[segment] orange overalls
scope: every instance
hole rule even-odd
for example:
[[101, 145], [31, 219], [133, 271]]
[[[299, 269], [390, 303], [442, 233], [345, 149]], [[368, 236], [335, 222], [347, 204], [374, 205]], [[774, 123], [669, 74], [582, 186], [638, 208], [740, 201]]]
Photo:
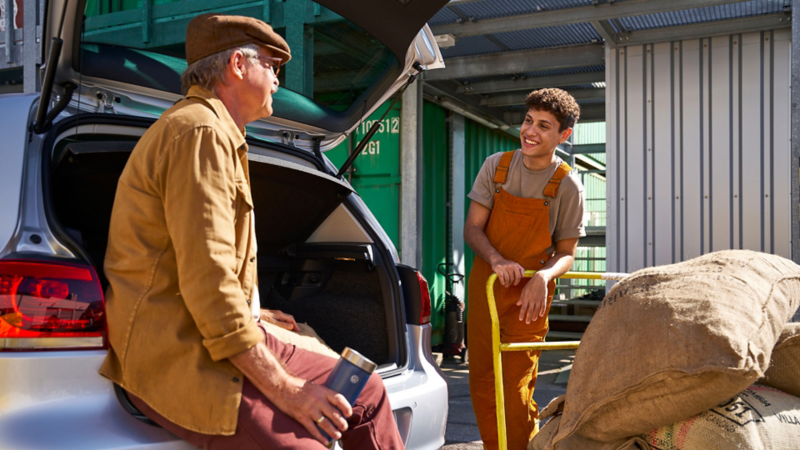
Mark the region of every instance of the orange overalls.
[[[494, 205], [484, 232], [492, 245], [505, 259], [516, 262], [527, 270], [538, 270], [546, 264], [550, 257], [546, 252], [552, 244], [549, 226], [549, 202], [556, 197], [561, 181], [572, 169], [565, 163], [561, 164], [543, 192], [545, 199], [526, 198], [514, 196], [506, 192], [500, 185], [504, 184], [514, 151], [503, 154], [495, 173], [496, 192], [494, 196]], [[485, 449], [498, 449], [490, 316], [486, 296], [486, 282], [492, 271], [491, 265], [476, 255], [469, 278], [468, 341], [470, 357], [470, 390], [473, 407]], [[540, 351], [517, 351], [502, 353], [508, 449], [524, 449], [538, 428], [539, 409], [533, 398]], [[543, 342], [548, 329], [547, 315], [529, 324], [519, 320], [520, 307], [516, 304], [529, 278], [525, 278], [517, 286], [503, 287], [499, 282], [493, 285], [502, 342]], [[548, 286], [548, 315], [556, 282], [551, 281]]]

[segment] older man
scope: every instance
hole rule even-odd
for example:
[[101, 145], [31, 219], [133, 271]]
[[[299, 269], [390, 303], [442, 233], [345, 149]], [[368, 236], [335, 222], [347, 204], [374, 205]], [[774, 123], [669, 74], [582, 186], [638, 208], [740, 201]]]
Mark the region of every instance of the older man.
[[278, 89], [277, 72], [290, 57], [288, 45], [269, 25], [252, 18], [209, 14], [196, 17], [187, 28], [186, 51], [188, 66], [182, 78], [187, 96], [167, 111], [139, 140], [119, 181], [111, 223], [105, 270], [110, 285], [106, 297], [111, 348], [100, 373], [125, 388], [134, 403], [145, 415], [188, 442], [203, 448], [275, 448], [298, 449], [320, 448], [328, 442], [317, 426], [349, 448], [403, 448], [380, 376], [374, 374], [352, 408], [342, 395], [321, 386], [336, 361], [279, 342], [258, 324], [261, 318], [295, 329], [294, 318], [278, 311], [260, 311], [256, 278], [256, 250], [244, 125], [272, 114], [272, 96]]

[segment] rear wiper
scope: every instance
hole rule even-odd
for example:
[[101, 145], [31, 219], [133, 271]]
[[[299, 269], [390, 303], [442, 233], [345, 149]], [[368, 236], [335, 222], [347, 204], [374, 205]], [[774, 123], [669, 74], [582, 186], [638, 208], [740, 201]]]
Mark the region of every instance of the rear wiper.
[[417, 71], [417, 73], [410, 76], [406, 83], [401, 88], [390, 105], [379, 119], [373, 123], [367, 133], [362, 139], [339, 170], [336, 176], [338, 178], [342, 178], [342, 176], [350, 167], [356, 158], [378, 130], [386, 117], [400, 99], [405, 90], [416, 80], [416, 78], [423, 70], [420, 64], [417, 61], [413, 66]]

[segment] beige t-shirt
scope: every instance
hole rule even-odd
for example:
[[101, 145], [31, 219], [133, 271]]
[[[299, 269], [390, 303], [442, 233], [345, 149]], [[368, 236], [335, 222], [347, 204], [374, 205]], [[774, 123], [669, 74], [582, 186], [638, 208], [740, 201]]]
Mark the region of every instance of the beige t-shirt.
[[[577, 175], [573, 171], [562, 180], [556, 198], [550, 202], [550, 208], [549, 227], [553, 244], [560, 240], [586, 236], [583, 224], [584, 204], [584, 188]], [[544, 199], [543, 191], [558, 167], [563, 161], [556, 156], [556, 161], [546, 169], [536, 171], [527, 169], [523, 163], [523, 154], [518, 150], [514, 153], [508, 172], [506, 183], [502, 186], [509, 194], [520, 197]], [[492, 155], [486, 159], [477, 176], [468, 197], [486, 207], [492, 210], [494, 201], [495, 187], [494, 178], [496, 169], [504, 152], [500, 152]], [[548, 249], [548, 254], [552, 255], [555, 251], [555, 244]]]

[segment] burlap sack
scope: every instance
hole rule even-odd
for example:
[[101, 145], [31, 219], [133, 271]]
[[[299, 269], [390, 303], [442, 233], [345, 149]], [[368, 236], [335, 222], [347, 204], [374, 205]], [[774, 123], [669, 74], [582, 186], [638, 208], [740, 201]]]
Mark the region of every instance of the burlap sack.
[[685, 419], [720, 404], [745, 389], [762, 376], [768, 364], [772, 350], [784, 325], [800, 305], [800, 266], [777, 256], [747, 251], [724, 251], [710, 254], [682, 263], [645, 269], [637, 272], [613, 287], [605, 298], [586, 331], [576, 355], [567, 390], [564, 412], [559, 429], [553, 440], [555, 445], [578, 431], [584, 437], [607, 442], [639, 434]]
[[[560, 423], [564, 405], [565, 396], [563, 395], [552, 400], [540, 413], [540, 420], [550, 419], [531, 440], [527, 446], [527, 450], [543, 450], [550, 449], [551, 440], [557, 430]], [[596, 441], [575, 434], [558, 444], [558, 449], [593, 450], [649, 450], [650, 448], [641, 437], [633, 437], [608, 443]]]
[[789, 323], [786, 324], [774, 349], [771, 358], [770, 364], [765, 373], [765, 376], [758, 383], [776, 388], [784, 392], [800, 397], [800, 323]]
[[268, 332], [282, 342], [288, 344], [295, 345], [296, 347], [334, 358], [338, 359], [339, 355], [330, 348], [324, 342], [308, 324], [304, 323], [298, 323], [299, 332], [290, 331], [265, 321], [261, 322]]
[[754, 385], [735, 397], [709, 410], [683, 421], [654, 430], [641, 436], [653, 449], [666, 450], [719, 450], [742, 449], [775, 450], [797, 450], [800, 446], [800, 398], [785, 393], [770, 387]]

